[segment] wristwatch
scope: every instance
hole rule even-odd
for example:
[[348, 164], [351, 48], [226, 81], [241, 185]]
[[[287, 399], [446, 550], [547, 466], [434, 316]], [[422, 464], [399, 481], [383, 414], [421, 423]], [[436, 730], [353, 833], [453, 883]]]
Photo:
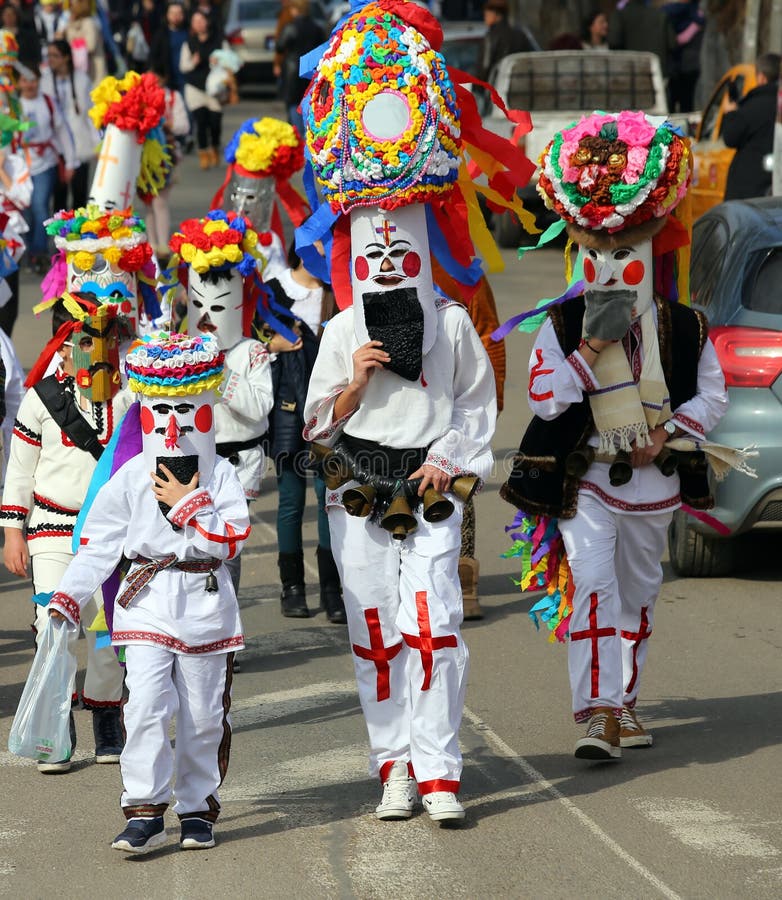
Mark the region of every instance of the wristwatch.
[[670, 419], [663, 423], [663, 427], [669, 436], [673, 437], [677, 429], [676, 424]]

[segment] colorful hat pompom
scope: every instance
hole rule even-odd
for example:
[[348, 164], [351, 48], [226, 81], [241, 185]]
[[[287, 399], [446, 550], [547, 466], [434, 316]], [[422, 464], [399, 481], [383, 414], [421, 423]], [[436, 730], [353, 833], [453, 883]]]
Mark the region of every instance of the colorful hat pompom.
[[213, 338], [207, 335], [191, 336], [163, 332], [143, 337], [133, 345], [126, 358], [126, 371], [130, 391], [148, 396], [179, 396], [199, 394], [216, 388], [223, 379], [224, 355]]

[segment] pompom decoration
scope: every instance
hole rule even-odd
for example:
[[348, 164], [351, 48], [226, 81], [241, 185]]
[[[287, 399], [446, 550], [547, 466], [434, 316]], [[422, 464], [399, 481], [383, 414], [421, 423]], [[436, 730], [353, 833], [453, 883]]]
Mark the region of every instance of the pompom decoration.
[[152, 72], [142, 75], [130, 70], [121, 80], [108, 75], [91, 92], [93, 107], [89, 110], [89, 114], [96, 128], [101, 130], [111, 123], [124, 131], [135, 132], [138, 143], [143, 143], [151, 131], [162, 122], [165, 112], [165, 93]]
[[673, 211], [688, 191], [692, 163], [688, 142], [680, 137], [669, 122], [648, 116], [642, 112], [624, 111], [615, 115], [596, 112], [556, 134], [541, 156], [541, 172], [537, 189], [547, 206], [568, 223], [586, 230], [613, 233], [664, 217]]
[[147, 239], [144, 221], [131, 213], [131, 209], [102, 212], [97, 206], [91, 205], [85, 208], [61, 211], [44, 223], [47, 234], [53, 238], [56, 248], [65, 253], [67, 262], [83, 270], [92, 269], [97, 255], [104, 258], [107, 262], [126, 272], [139, 272], [152, 258], [152, 249]]
[[225, 211], [217, 209], [209, 212], [205, 218], [185, 220], [169, 242], [169, 247], [176, 256], [200, 274], [213, 270], [235, 269], [244, 277], [251, 276], [256, 270], [259, 260], [263, 259], [259, 249], [259, 238], [247, 218], [232, 211]]
[[146, 336], [133, 344], [126, 358], [126, 373], [131, 391], [148, 396], [179, 396], [194, 395], [216, 389], [223, 379], [224, 355], [213, 338], [207, 335], [191, 337], [174, 333], [160, 332]]
[[301, 137], [295, 128], [290, 124], [271, 117], [246, 120], [234, 134], [224, 153], [226, 162], [230, 165], [235, 165], [240, 174], [251, 174], [257, 177], [273, 177], [279, 179], [287, 179], [304, 166], [304, 146]]
[[[376, 205], [389, 210], [415, 201], [434, 201], [450, 191], [459, 174], [461, 144], [460, 116], [456, 93], [441, 54], [434, 50], [422, 32], [379, 3], [370, 3], [349, 17], [332, 35], [328, 49], [319, 64], [309, 91], [310, 102], [306, 120], [309, 148], [316, 177], [332, 210], [346, 212], [358, 205]], [[382, 136], [372, 132], [369, 126], [378, 119], [366, 110], [379, 96], [395, 108], [399, 132], [393, 135], [393, 124], [385, 122]]]

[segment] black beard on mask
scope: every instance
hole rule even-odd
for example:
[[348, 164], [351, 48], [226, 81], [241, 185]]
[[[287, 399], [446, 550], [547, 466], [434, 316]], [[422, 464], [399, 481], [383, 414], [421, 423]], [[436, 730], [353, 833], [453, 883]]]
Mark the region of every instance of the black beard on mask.
[[424, 326], [424, 314], [415, 288], [400, 288], [391, 291], [365, 293], [362, 297], [365, 322], [370, 339], [382, 342], [384, 351], [390, 355], [390, 361], [385, 367], [406, 380], [415, 381], [420, 377], [422, 369]]
[[[168, 476], [160, 470], [162, 463], [180, 483], [185, 484], [189, 483], [198, 470], [198, 455], [187, 455], [185, 456], [157, 456], [156, 474], [161, 479], [168, 480]], [[172, 507], [158, 500], [158, 505], [165, 518]]]

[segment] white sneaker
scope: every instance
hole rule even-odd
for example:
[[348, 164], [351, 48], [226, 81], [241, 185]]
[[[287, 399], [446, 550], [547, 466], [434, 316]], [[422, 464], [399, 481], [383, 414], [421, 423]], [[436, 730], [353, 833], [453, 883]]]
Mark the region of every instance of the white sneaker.
[[384, 820], [409, 819], [412, 815], [417, 793], [416, 781], [409, 776], [407, 762], [400, 760], [393, 763], [384, 786], [382, 799], [375, 812], [377, 819]]
[[422, 801], [424, 808], [427, 812], [433, 821], [461, 820], [465, 818], [465, 811], [463, 807], [457, 799], [455, 794], [451, 792], [433, 792], [423, 796]]

